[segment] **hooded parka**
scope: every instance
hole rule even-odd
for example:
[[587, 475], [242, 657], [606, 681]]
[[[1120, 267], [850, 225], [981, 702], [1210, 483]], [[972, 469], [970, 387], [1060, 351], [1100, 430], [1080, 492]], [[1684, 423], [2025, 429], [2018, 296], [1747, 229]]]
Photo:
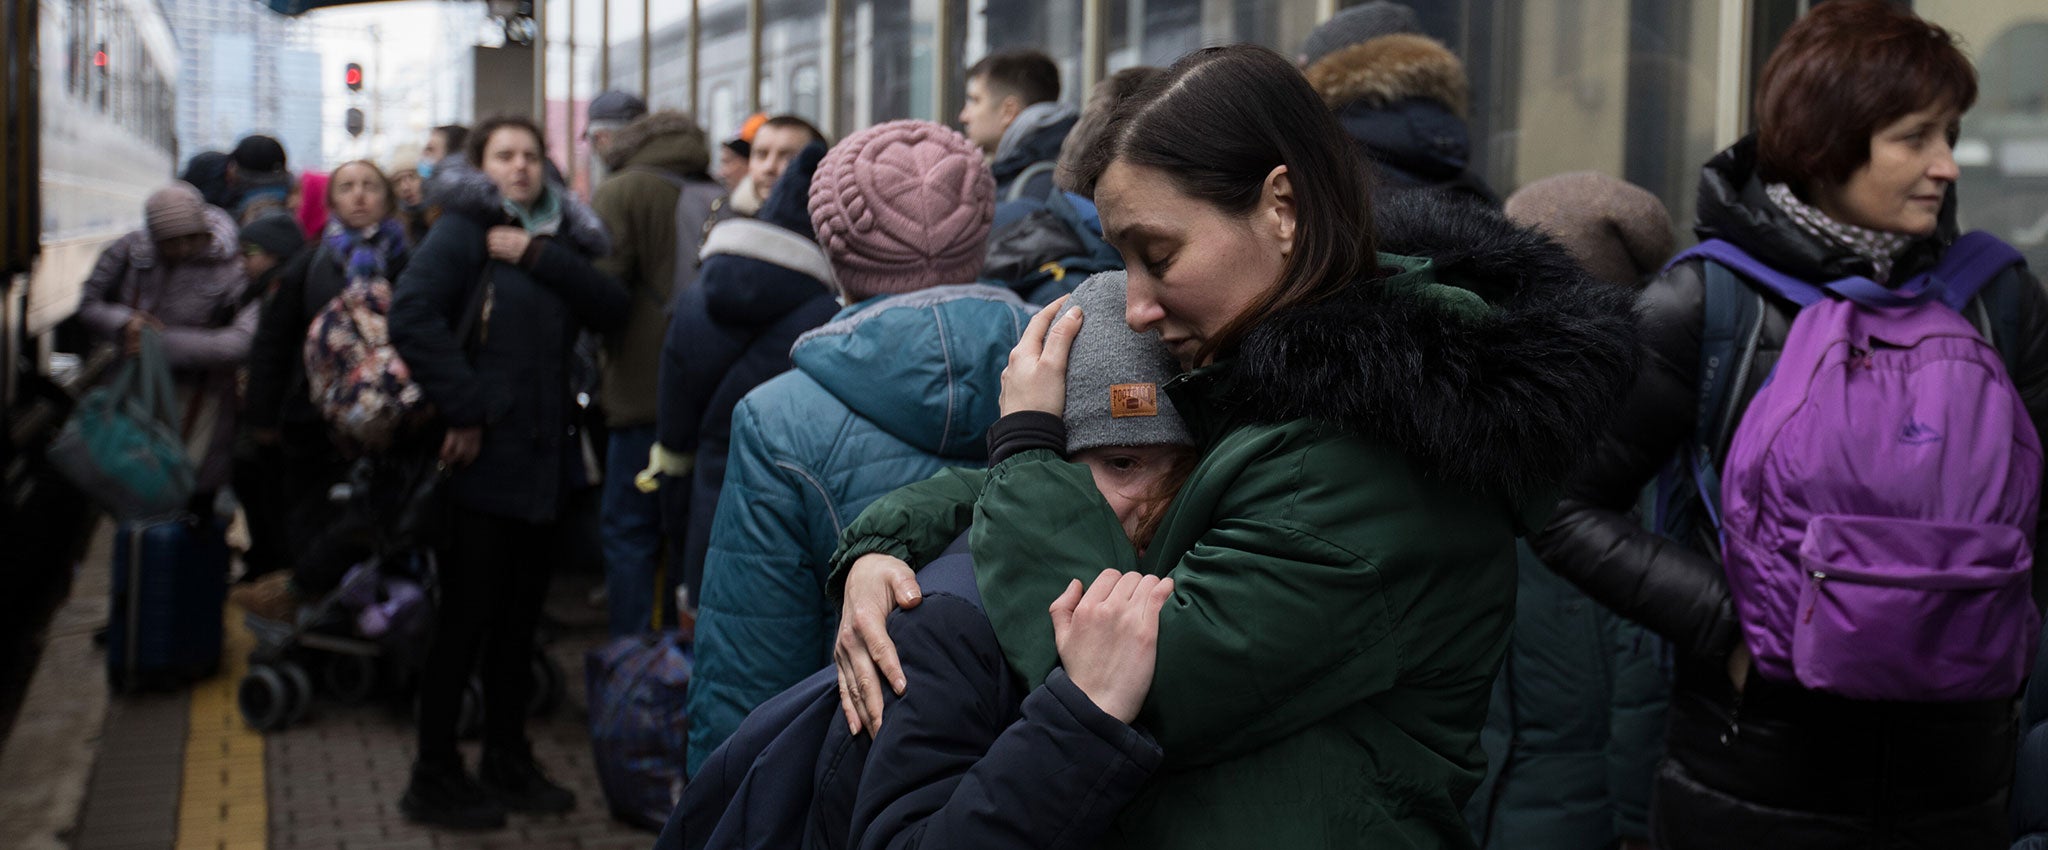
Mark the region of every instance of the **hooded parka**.
[[[682, 112], [657, 112], [634, 122], [616, 134], [608, 161], [613, 171], [592, 197], [592, 208], [604, 222], [612, 238], [613, 252], [597, 261], [597, 268], [626, 287], [632, 299], [625, 327], [605, 337], [601, 396], [608, 426], [615, 427], [650, 425], [656, 421], [660, 351], [677, 296], [674, 285], [678, 249], [676, 219], [679, 198], [685, 190], [701, 197], [705, 216], [722, 190], [707, 175], [709, 152], [704, 131]], [[694, 241], [683, 248], [694, 253], [697, 247]], [[682, 189], [665, 177], [683, 181]]]
[[711, 533], [696, 627], [697, 657], [688, 695], [690, 774], [737, 728], [748, 712], [827, 664], [836, 613], [823, 592], [831, 556], [845, 524], [876, 498], [950, 466], [979, 465], [987, 458], [982, 434], [996, 417], [1001, 374], [1009, 350], [1030, 320], [1031, 310], [1006, 288], [957, 284], [868, 300], [841, 311], [834, 320], [800, 337], [792, 350], [793, 370], [755, 388], [734, 408], [725, 478]]
[[[482, 445], [474, 462], [453, 472], [448, 491], [456, 505], [472, 511], [539, 524], [557, 519], [572, 487], [588, 481], [570, 379], [577, 335], [583, 328], [603, 332], [618, 328], [628, 318], [628, 295], [621, 285], [595, 268], [591, 261], [609, 251], [609, 241], [596, 215], [552, 183], [547, 191], [561, 193], [562, 221], [555, 235], [536, 235], [522, 263], [506, 263], [489, 257], [485, 237], [490, 227], [511, 223], [496, 185], [484, 173], [449, 162], [439, 176], [443, 213], [396, 283], [389, 321], [391, 340], [445, 423], [452, 427], [482, 427]], [[474, 322], [470, 340], [455, 338], [476, 286], [490, 284], [481, 322]]]
[[[1462, 810], [1484, 773], [1479, 733], [1509, 634], [1516, 579], [1515, 535], [1546, 518], [1552, 496], [1604, 422], [1633, 374], [1635, 345], [1625, 291], [1590, 281], [1558, 246], [1477, 206], [1413, 195], [1379, 211], [1383, 275], [1316, 304], [1287, 308], [1257, 323], [1235, 353], [1167, 384], [1203, 455], [1141, 558], [1085, 468], [1040, 448], [1005, 459], [987, 473], [971, 515], [978, 581], [1008, 661], [1034, 686], [1059, 662], [1045, 606], [1070, 583], [1112, 568], [1174, 577], [1176, 590], [1162, 611], [1156, 675], [1139, 720], [1166, 752], [1160, 771], [1118, 820], [1102, 846], [1178, 848], [1472, 847]], [[950, 473], [879, 505], [850, 530], [838, 564], [875, 550], [915, 557], [961, 520], [959, 475]]]
[[240, 259], [239, 229], [225, 211], [207, 205], [202, 211], [210, 238], [203, 250], [173, 267], [160, 262], [155, 241], [146, 229], [131, 232], [106, 247], [85, 282], [78, 317], [99, 339], [118, 342], [123, 328], [139, 311], [162, 322], [163, 351], [174, 377], [186, 423], [182, 431], [197, 467], [197, 492], [209, 492], [227, 483], [236, 423], [236, 371], [248, 357], [260, 310]]
[[1305, 74], [1345, 130], [1370, 158], [1379, 194], [1383, 197], [1388, 189], [1443, 188], [1458, 198], [1497, 207], [1501, 199], [1470, 169], [1471, 141], [1466, 119], [1469, 86], [1461, 60], [1440, 43], [1422, 34], [1400, 33], [1380, 36], [1327, 54], [1305, 69]]

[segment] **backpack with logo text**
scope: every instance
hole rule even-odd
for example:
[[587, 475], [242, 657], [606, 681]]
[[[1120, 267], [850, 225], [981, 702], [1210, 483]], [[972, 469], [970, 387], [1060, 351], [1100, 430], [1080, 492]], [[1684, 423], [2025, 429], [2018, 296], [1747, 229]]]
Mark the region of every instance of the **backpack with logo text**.
[[[1954, 701], [2013, 697], [2031, 666], [2040, 619], [2030, 591], [2042, 468], [2041, 443], [1993, 339], [2015, 332], [2012, 273], [2023, 261], [2014, 249], [1983, 233], [1958, 239], [1935, 268], [1891, 289], [1859, 276], [1817, 285], [1786, 276], [1725, 241], [1709, 240], [1672, 260], [1705, 259], [1708, 297], [1699, 435], [1690, 451], [1692, 479], [1714, 525], [1743, 632], [1759, 675], [1859, 700]], [[1735, 424], [1733, 395], [1754, 355], [1764, 293], [1799, 305], [1775, 369]], [[1739, 279], [1759, 302], [1735, 311], [1729, 279]], [[1713, 441], [1726, 438], [1729, 448], [1718, 473], [1710, 460]], [[1739, 335], [1749, 339], [1743, 357], [1726, 344]], [[1986, 329], [1963, 318], [1974, 307]], [[1727, 321], [1732, 310], [1750, 319]]]

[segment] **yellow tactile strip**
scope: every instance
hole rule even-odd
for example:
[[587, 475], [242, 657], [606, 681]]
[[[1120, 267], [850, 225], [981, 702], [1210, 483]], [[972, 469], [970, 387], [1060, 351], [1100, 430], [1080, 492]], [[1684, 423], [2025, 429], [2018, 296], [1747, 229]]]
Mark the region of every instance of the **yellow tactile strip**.
[[254, 641], [243, 624], [240, 610], [227, 608], [221, 669], [215, 677], [197, 684], [191, 694], [176, 847], [180, 850], [266, 850], [268, 837], [264, 738], [245, 724], [238, 711], [236, 696]]

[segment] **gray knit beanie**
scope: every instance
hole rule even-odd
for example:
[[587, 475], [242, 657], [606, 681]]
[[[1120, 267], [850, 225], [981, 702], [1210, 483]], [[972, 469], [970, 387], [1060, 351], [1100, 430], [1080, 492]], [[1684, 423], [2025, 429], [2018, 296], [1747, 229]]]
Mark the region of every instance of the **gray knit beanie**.
[[1072, 294], [1067, 307], [1081, 309], [1085, 318], [1069, 355], [1064, 419], [1069, 454], [1104, 446], [1193, 445], [1194, 439], [1161, 387], [1181, 370], [1155, 332], [1134, 333], [1125, 322], [1127, 274], [1120, 270], [1093, 275]]
[[1374, 1], [1342, 10], [1312, 30], [1303, 43], [1297, 58], [1304, 68], [1332, 52], [1382, 36], [1394, 34], [1424, 34], [1417, 16], [1408, 6], [1386, 0]]
[[206, 204], [199, 191], [187, 182], [175, 181], [151, 194], [145, 201], [144, 217], [151, 240], [161, 242], [185, 236], [207, 233], [209, 229], [204, 212]]

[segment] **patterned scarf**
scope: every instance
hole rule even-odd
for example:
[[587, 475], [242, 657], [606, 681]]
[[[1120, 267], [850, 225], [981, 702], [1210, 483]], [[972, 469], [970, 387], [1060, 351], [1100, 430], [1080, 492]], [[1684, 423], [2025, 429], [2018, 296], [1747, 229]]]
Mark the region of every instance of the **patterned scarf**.
[[1786, 183], [1767, 184], [1766, 193], [1770, 200], [1789, 215], [1802, 230], [1827, 245], [1848, 251], [1870, 262], [1874, 268], [1873, 279], [1880, 284], [1887, 283], [1896, 258], [1912, 245], [1916, 236], [1874, 230], [1841, 222], [1800, 200]]
[[374, 227], [357, 230], [346, 228], [337, 220], [330, 221], [323, 236], [323, 244], [342, 269], [349, 282], [371, 278], [389, 278], [389, 271], [408, 251], [404, 227], [396, 218], [386, 218]]

